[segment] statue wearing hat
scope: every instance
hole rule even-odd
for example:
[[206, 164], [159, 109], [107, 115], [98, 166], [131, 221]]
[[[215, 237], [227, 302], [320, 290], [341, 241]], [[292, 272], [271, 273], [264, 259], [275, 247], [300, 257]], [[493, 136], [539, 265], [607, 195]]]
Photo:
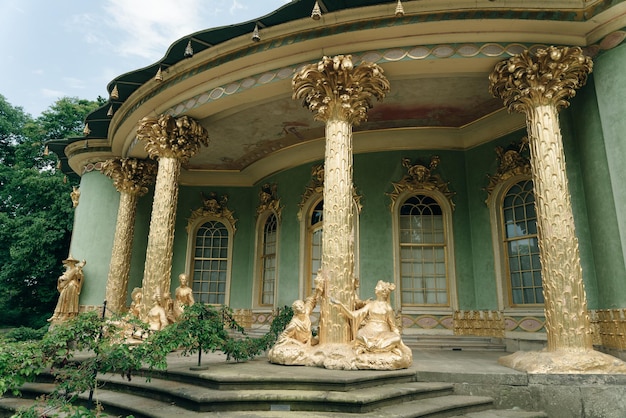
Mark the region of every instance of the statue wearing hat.
[[48, 322], [54, 323], [66, 321], [78, 315], [79, 309], [79, 297], [82, 287], [84, 279], [84, 274], [82, 269], [86, 264], [85, 260], [80, 261], [74, 258], [70, 255], [67, 259], [63, 260], [63, 264], [66, 270], [58, 279], [57, 284], [57, 290], [60, 292], [57, 304], [52, 317], [48, 319]]

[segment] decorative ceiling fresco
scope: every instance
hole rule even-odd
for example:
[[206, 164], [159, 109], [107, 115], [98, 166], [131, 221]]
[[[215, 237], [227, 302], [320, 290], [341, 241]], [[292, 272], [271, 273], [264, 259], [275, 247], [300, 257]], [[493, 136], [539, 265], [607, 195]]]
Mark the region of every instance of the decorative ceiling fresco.
[[[288, 147], [324, 138], [324, 123], [314, 121], [311, 112], [298, 101], [292, 99], [288, 90], [283, 97], [247, 109], [222, 118], [209, 117], [201, 122], [210, 134], [210, 144], [191, 160], [186, 169], [223, 170], [241, 170], [267, 155]], [[487, 75], [468, 77], [440, 77], [391, 80], [391, 91], [383, 101], [376, 103], [368, 113], [368, 121], [354, 128], [354, 132], [399, 128], [429, 128], [438, 127], [461, 128], [502, 108], [502, 102], [489, 96]], [[355, 141], [359, 138], [357, 133]]]

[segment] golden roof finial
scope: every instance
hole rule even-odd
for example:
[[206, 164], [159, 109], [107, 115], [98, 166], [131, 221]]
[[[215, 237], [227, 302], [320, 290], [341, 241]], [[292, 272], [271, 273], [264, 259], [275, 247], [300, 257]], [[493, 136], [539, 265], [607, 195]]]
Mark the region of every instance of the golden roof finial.
[[261, 40], [259, 32], [258, 24], [255, 24], [255, 27], [253, 31], [252, 39], [254, 42], [258, 42]]
[[110, 99], [115, 100], [119, 99], [119, 93], [118, 88], [116, 83], [110, 93]]
[[163, 80], [162, 71], [161, 67], [159, 65], [159, 67], [154, 79], [156, 80], [154, 81], [161, 82]]
[[322, 15], [320, 7], [317, 1], [316, 1], [313, 8], [312, 12], [311, 17], [313, 20], [320, 20], [320, 19]]
[[91, 131], [89, 127], [88, 123], [86, 123], [84, 127], [83, 132], [84, 136], [88, 136], [91, 132]]
[[401, 0], [398, 0], [397, 3], [395, 11], [395, 16], [398, 17], [403, 17], [405, 13], [404, 10]]
[[192, 47], [191, 40], [189, 40], [184, 52], [184, 56], [185, 58], [189, 58], [193, 56], [194, 52]]

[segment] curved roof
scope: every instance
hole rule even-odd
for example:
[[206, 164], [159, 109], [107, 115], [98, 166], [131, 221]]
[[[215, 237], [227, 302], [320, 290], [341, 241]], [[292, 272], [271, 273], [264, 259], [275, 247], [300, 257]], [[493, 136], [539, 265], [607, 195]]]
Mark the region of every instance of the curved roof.
[[[117, 132], [111, 132], [112, 114], [123, 108], [129, 115], [151, 99], [168, 96], [163, 92], [175, 84], [169, 80], [159, 88], [148, 89], [159, 69], [177, 74], [176, 83], [182, 85], [195, 77], [200, 79], [203, 72], [257, 53], [286, 47], [291, 43], [327, 39], [330, 47], [350, 49], [350, 42], [367, 32], [375, 33], [369, 43], [381, 38], [380, 34], [393, 34], [394, 38], [404, 42], [429, 25], [447, 26], [445, 37], [437, 37], [435, 33], [423, 38], [442, 42], [421, 45], [406, 44], [405, 56], [416, 53], [417, 48], [426, 48], [430, 55], [418, 58], [413, 61], [435, 58], [447, 48], [455, 56], [464, 54], [463, 47], [478, 55], [489, 56], [484, 41], [462, 44], [463, 38], [450, 35], [456, 31], [475, 34], [488, 29], [505, 41], [493, 48], [501, 50], [494, 59], [503, 59], [521, 48], [531, 48], [539, 43], [535, 39], [550, 32], [556, 34], [548, 42], [556, 41], [584, 46], [597, 41], [609, 30], [602, 27], [608, 21], [616, 21], [615, 17], [602, 19], [592, 19], [623, 1], [553, 0], [549, 2], [534, 0], [514, 0], [506, 2], [455, 0], [443, 3], [438, 0], [406, 0], [402, 2], [406, 13], [398, 19], [394, 14], [398, 1], [352, 0], [317, 0], [324, 16], [317, 27], [311, 26], [311, 13], [316, 0], [294, 0], [268, 15], [238, 24], [199, 31], [174, 42], [161, 60], [149, 66], [116, 77], [108, 86], [109, 93], [115, 92], [107, 103], [86, 117], [89, 132], [86, 136], [50, 142], [49, 147], [61, 157], [64, 171], [70, 171], [65, 154], [89, 152], [92, 160], [112, 153], [111, 139]], [[436, 117], [426, 123], [441, 122], [444, 117], [449, 125], [463, 126], [497, 110], [501, 105], [484, 97], [476, 104], [477, 92], [467, 89], [467, 83], [483, 88], [484, 69], [480, 74], [460, 79], [461, 85], [447, 82], [430, 73], [431, 81], [439, 90], [452, 84], [452, 90], [447, 93], [454, 103], [443, 104], [436, 109]], [[386, 129], [407, 126], [421, 126], [433, 113], [420, 108], [419, 95], [423, 94], [417, 81], [422, 75], [409, 81], [412, 70], [398, 71], [396, 85], [403, 90], [388, 106], [381, 108], [367, 129]], [[199, 159], [194, 163], [201, 168], [241, 170], [253, 162], [250, 157], [240, 155], [240, 165], [220, 165]], [[256, 25], [262, 33], [284, 26], [283, 36], [257, 43], [249, 42]], [[224, 45], [232, 45], [192, 68], [185, 50], [190, 44], [194, 58], [205, 51], [218, 50]], [[520, 26], [512, 30], [527, 33], [517, 44], [507, 32], [507, 24], [502, 21], [518, 21]], [[375, 56], [392, 66], [397, 58], [384, 56], [385, 52], [374, 47], [371, 51], [360, 50], [365, 55]], [[408, 112], [404, 122], [388, 122], [403, 112]], [[248, 45], [232, 44], [237, 38], [248, 39]], [[294, 129], [285, 119], [281, 122], [285, 130]], [[428, 97], [432, 100], [437, 98], [438, 91], [431, 91]], [[319, 130], [301, 134], [310, 137], [319, 134]], [[625, 12], [620, 7], [619, 16], [623, 22]], [[488, 39], [474, 34], [472, 40]], [[295, 115], [289, 123], [299, 124]], [[281, 68], [274, 68], [274, 73], [280, 75]], [[81, 140], [85, 147], [72, 144]], [[223, 133], [233, 128], [222, 126]], [[407, 94], [412, 88], [417, 94]], [[493, 22], [493, 29], [489, 29], [489, 22]], [[174, 105], [169, 112], [176, 113]], [[545, 22], [543, 27], [535, 22]], [[116, 127], [124, 122], [118, 120]], [[242, 132], [229, 132], [238, 135]]]

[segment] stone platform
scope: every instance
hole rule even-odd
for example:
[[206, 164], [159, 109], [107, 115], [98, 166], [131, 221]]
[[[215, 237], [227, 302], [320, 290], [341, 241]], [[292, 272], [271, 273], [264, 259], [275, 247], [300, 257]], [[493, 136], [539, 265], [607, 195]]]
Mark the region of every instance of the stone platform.
[[[582, 417], [623, 418], [626, 414], [626, 375], [531, 375], [498, 365], [497, 359], [507, 353], [490, 351], [454, 351], [413, 349], [413, 366], [405, 370], [389, 371], [358, 371], [330, 370], [312, 367], [273, 365], [264, 357], [242, 363], [226, 362], [225, 354], [217, 353], [203, 355], [204, 370], [195, 370], [196, 358], [171, 353], [167, 372], [152, 374], [149, 383], [144, 377], [136, 376], [129, 382], [116, 375], [100, 376], [101, 385], [94, 395], [104, 406], [106, 413], [117, 415], [132, 414], [136, 417], [323, 417], [420, 417], [527, 418], [538, 417], [563, 418]], [[0, 398], [0, 408], [11, 409], [28, 403], [29, 399], [52, 390], [52, 384], [34, 383], [23, 387], [24, 399]]]

